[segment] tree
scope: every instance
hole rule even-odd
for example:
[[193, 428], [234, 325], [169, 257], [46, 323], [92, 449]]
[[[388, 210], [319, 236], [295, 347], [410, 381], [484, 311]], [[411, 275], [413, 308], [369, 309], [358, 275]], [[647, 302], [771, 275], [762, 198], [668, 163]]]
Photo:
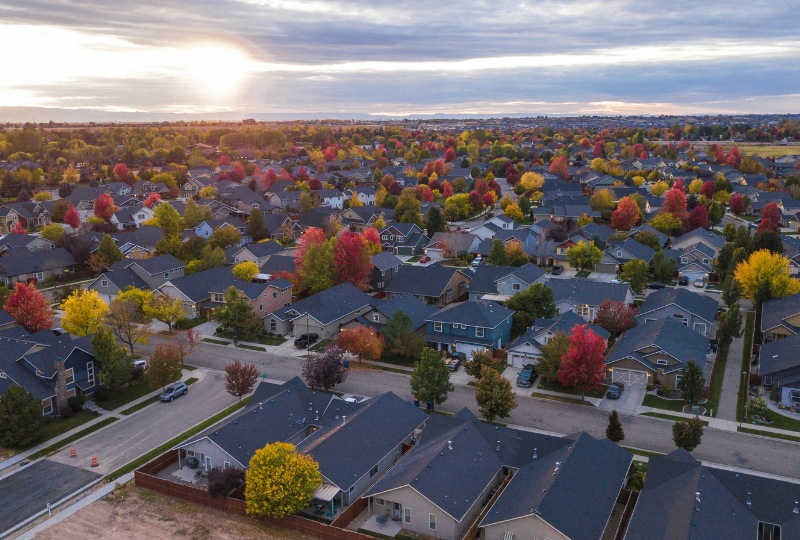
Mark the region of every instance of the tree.
[[93, 335], [91, 341], [92, 349], [99, 368], [100, 378], [104, 386], [113, 392], [131, 380], [132, 372], [131, 358], [126, 354], [124, 348], [118, 345], [111, 330], [103, 326], [99, 326]]
[[266, 227], [263, 213], [258, 209], [254, 208], [249, 215], [247, 226], [247, 235], [253, 239], [253, 241], [257, 242], [268, 237], [269, 232]]
[[155, 204], [161, 201], [161, 196], [157, 193], [152, 193], [147, 197], [143, 203], [144, 206], [148, 208], [152, 208]]
[[537, 371], [541, 377], [543, 382], [547, 383], [557, 380], [561, 365], [562, 358], [567, 354], [569, 346], [569, 336], [562, 332], [557, 332], [540, 348], [541, 356], [537, 365]]
[[709, 219], [708, 212], [705, 206], [701, 205], [697, 205], [689, 214], [687, 220], [688, 230], [690, 231], [699, 228], [709, 229]]
[[152, 292], [139, 290], [132, 287], [116, 296], [112, 302], [105, 318], [105, 324], [111, 331], [117, 340], [128, 346], [131, 355], [134, 355], [134, 344], [139, 343], [146, 344], [151, 330], [151, 317], [146, 311], [146, 307], [152, 300]]
[[469, 375], [478, 380], [480, 380], [483, 375], [483, 368], [488, 367], [494, 370], [498, 370], [500, 363], [500, 361], [494, 358], [490, 352], [484, 350], [482, 351], [476, 351], [473, 355], [471, 359], [466, 362], [465, 367], [465, 372]]
[[647, 284], [649, 268], [647, 263], [639, 259], [632, 259], [625, 263], [620, 274], [620, 278], [627, 282], [633, 291], [637, 294], [641, 294]]
[[30, 333], [51, 329], [55, 321], [53, 312], [48, 302], [36, 288], [33, 283], [28, 284], [17, 282], [13, 291], [9, 295], [4, 305], [5, 309], [17, 324], [25, 328]]
[[322, 481], [318, 465], [309, 454], [299, 454], [293, 444], [276, 442], [256, 451], [249, 463], [246, 479], [245, 496], [247, 514], [253, 516], [266, 516], [274, 518], [281, 518], [288, 514], [297, 514], [311, 502], [314, 493]]
[[569, 346], [567, 354], [562, 358], [561, 368], [559, 372], [559, 382], [566, 387], [573, 388], [581, 392], [583, 401], [586, 393], [600, 388], [605, 377], [605, 367], [603, 359], [603, 353], [607, 346], [606, 341], [592, 330], [587, 328], [587, 324], [581, 325], [576, 324], [572, 330], [572, 334], [569, 338]]
[[553, 292], [551, 288], [540, 283], [536, 283], [523, 291], [514, 294], [510, 299], [505, 302], [505, 307], [515, 311], [512, 320], [512, 337], [515, 337], [525, 332], [529, 326], [533, 325], [534, 320], [542, 318], [548, 319], [558, 315], [558, 311], [553, 301]]
[[800, 283], [791, 277], [788, 260], [781, 255], [775, 254], [767, 250], [753, 252], [748, 259], [737, 265], [734, 274], [736, 280], [742, 289], [744, 296], [755, 302], [758, 291], [766, 286], [767, 297], [761, 301], [771, 298], [783, 298], [800, 292]]
[[703, 180], [697, 178], [690, 183], [689, 188], [689, 192], [692, 194], [696, 194], [694, 195], [700, 194], [703, 187]]
[[362, 235], [346, 231], [341, 234], [334, 242], [333, 250], [334, 262], [334, 278], [336, 284], [348, 282], [363, 290], [367, 289], [373, 266], [371, 261], [372, 253], [371, 244]]
[[381, 330], [381, 334], [385, 341], [385, 350], [387, 350], [392, 354], [400, 356], [407, 359], [415, 359], [420, 357], [425, 345], [424, 339], [412, 329], [412, 321], [403, 311], [397, 310], [387, 319], [386, 324]]
[[683, 219], [686, 215], [687, 203], [684, 190], [677, 187], [674, 187], [669, 190], [665, 196], [661, 211], [661, 213], [667, 213], [679, 219]]
[[300, 283], [313, 294], [327, 289], [333, 286], [335, 277], [334, 250], [335, 239], [326, 240], [322, 229], [310, 228], [300, 237], [295, 255], [295, 263]]
[[611, 221], [612, 227], [618, 230], [623, 230], [628, 231], [640, 220], [639, 206], [629, 197], [624, 197], [620, 202], [617, 208], [613, 213], [611, 217]]
[[303, 360], [302, 375], [309, 387], [313, 389], [319, 388], [327, 391], [346, 380], [349, 372], [344, 366], [343, 352], [338, 345], [328, 346], [324, 351], [315, 354], [310, 357]]
[[561, 175], [562, 179], [565, 180], [569, 177], [567, 158], [564, 156], [559, 156], [552, 159], [549, 171], [552, 174], [557, 174]]
[[42, 233], [42, 237], [55, 243], [65, 232], [64, 228], [61, 225], [54, 223], [44, 226]]
[[235, 361], [226, 365], [224, 369], [225, 373], [225, 388], [228, 393], [237, 398], [241, 402], [242, 397], [252, 392], [257, 383], [259, 375], [255, 365], [248, 363], [243, 363], [236, 359]]
[[672, 279], [676, 272], [676, 265], [674, 259], [670, 257], [665, 257], [661, 251], [658, 251], [653, 258], [653, 274], [659, 281], [669, 283]]
[[530, 171], [524, 173], [520, 179], [519, 183], [524, 189], [525, 194], [526, 192], [541, 190], [544, 185], [544, 179], [542, 175], [538, 173], [530, 172]]
[[483, 202], [482, 197], [478, 191], [474, 190], [469, 193], [468, 197], [468, 201], [474, 211], [477, 212], [483, 209], [484, 205]]
[[361, 363], [363, 357], [374, 361], [380, 359], [385, 345], [383, 337], [376, 333], [374, 329], [359, 324], [358, 326], [344, 330], [338, 335], [337, 342], [341, 349], [356, 355]]
[[638, 306], [631, 306], [623, 302], [616, 302], [609, 300], [605, 300], [598, 308], [595, 319], [595, 323], [612, 334], [617, 335], [636, 325], [635, 317], [638, 310]]
[[768, 221], [770, 227], [779, 232], [782, 215], [776, 203], [769, 203], [764, 206], [761, 215], [763, 225], [765, 221]]
[[172, 334], [172, 327], [175, 322], [185, 317], [185, 311], [182, 302], [176, 298], [174, 299], [168, 296], [160, 296], [152, 300], [145, 308], [147, 313], [154, 318], [168, 325], [169, 333]]
[[181, 361], [181, 365], [185, 365], [185, 361], [189, 358], [198, 344], [201, 338], [201, 334], [193, 329], [189, 329], [186, 333], [177, 335], [173, 341], [178, 349]]
[[708, 210], [708, 220], [711, 225], [714, 226], [718, 225], [721, 222], [725, 215], [725, 210], [724, 205], [718, 202], [714, 202], [709, 205]]
[[445, 402], [449, 393], [453, 391], [454, 387], [450, 380], [450, 372], [439, 352], [429, 348], [424, 348], [421, 358], [415, 365], [410, 382], [413, 396], [420, 401], [430, 403], [434, 406]]
[[766, 250], [776, 254], [781, 254], [784, 250], [784, 246], [780, 234], [771, 228], [768, 221], [764, 220], [759, 225], [759, 229], [763, 224], [767, 224], [766, 230], [758, 230], [752, 239], [751, 246], [752, 251]]
[[424, 228], [420, 211], [421, 207], [420, 203], [414, 195], [414, 190], [407, 188], [402, 191], [394, 210], [393, 221], [400, 223], [411, 223], [415, 224], [421, 228]]
[[745, 207], [742, 196], [741, 194], [735, 194], [730, 197], [729, 203], [729, 207], [731, 212], [738, 216], [743, 214], [745, 211]]
[[690, 405], [696, 404], [701, 398], [705, 382], [702, 369], [694, 360], [689, 360], [686, 366], [682, 370], [682, 377], [677, 384], [677, 389], [681, 391], [684, 402]]
[[592, 271], [603, 256], [603, 252], [592, 243], [587, 243], [581, 239], [576, 245], [571, 247], [566, 250], [567, 260], [572, 267], [579, 270]]
[[512, 203], [505, 208], [504, 213], [505, 216], [516, 221], [520, 221], [524, 220], [525, 216], [520, 207], [516, 203]]
[[649, 247], [655, 251], [658, 251], [662, 249], [660, 239], [657, 233], [653, 231], [649, 230], [645, 230], [637, 233], [632, 237], [641, 244]]
[[504, 244], [503, 244], [502, 240], [497, 239], [493, 240], [493, 241], [488, 260], [488, 263], [492, 265], [504, 266], [508, 265], [508, 261]]
[[127, 183], [132, 185], [134, 180], [133, 175], [129, 170], [125, 163], [120, 162], [115, 165], [113, 171], [113, 177], [116, 182], [122, 182]]
[[119, 248], [110, 236], [106, 234], [103, 238], [97, 250], [97, 255], [109, 266], [115, 262], [122, 260], [124, 256]]
[[435, 233], [440, 232], [447, 232], [449, 229], [441, 211], [438, 205], [434, 205], [429, 210], [425, 220], [426, 230], [428, 237], [432, 238]]
[[223, 251], [229, 247], [239, 245], [242, 240], [242, 235], [234, 226], [220, 226], [214, 230], [208, 240], [210, 247], [223, 249]]
[[723, 282], [723, 288], [722, 295], [723, 301], [728, 308], [739, 302], [741, 295], [741, 289], [736, 281], [732, 276], [728, 275]]
[[740, 337], [742, 330], [742, 314], [740, 310], [740, 304], [737, 302], [730, 306], [728, 310], [720, 315], [719, 340], [719, 347], [727, 347], [732, 341], [733, 337]]
[[260, 318], [253, 311], [253, 309], [245, 294], [233, 286], [230, 286], [224, 293], [224, 304], [215, 310], [214, 317], [224, 328], [231, 328], [238, 337], [242, 339], [253, 339], [262, 331], [263, 325]]
[[108, 306], [99, 296], [97, 291], [85, 289], [78, 289], [60, 304], [64, 314], [61, 319], [61, 325], [68, 332], [77, 336], [85, 336], [94, 333], [101, 324], [109, 310]]
[[179, 379], [182, 371], [180, 357], [180, 353], [177, 346], [172, 343], [166, 342], [157, 344], [151, 357], [148, 371], [149, 377], [149, 384], [152, 389], [162, 388], [162, 390], [169, 384]]
[[497, 370], [489, 366], [484, 365], [481, 372], [481, 376], [476, 383], [475, 390], [476, 401], [481, 413], [486, 420], [491, 423], [496, 419], [509, 417], [511, 411], [518, 406], [515, 396], [512, 390], [510, 381], [502, 376]]
[[240, 487], [245, 482], [246, 476], [245, 470], [237, 467], [219, 468], [221, 467], [213, 467], [208, 473], [207, 483], [208, 485], [208, 492], [211, 497], [223, 496], [227, 496], [233, 491]]
[[104, 193], [95, 199], [93, 209], [94, 215], [102, 219], [106, 222], [109, 222], [111, 218], [118, 209], [109, 193]]
[[700, 445], [704, 423], [696, 416], [685, 421], [679, 421], [674, 424], [672, 429], [673, 435], [673, 440], [677, 448], [682, 448], [690, 452]]
[[36, 397], [22, 387], [12, 383], [9, 388], [0, 396], [0, 446], [11, 448], [27, 446], [35, 441], [41, 424], [42, 414], [42, 400]]
[[661, 213], [654, 217], [650, 222], [651, 226], [658, 231], [669, 236], [677, 234], [683, 228], [683, 223], [681, 219], [668, 213]]
[[522, 266], [530, 262], [530, 258], [524, 251], [522, 243], [517, 240], [513, 239], [507, 242], [505, 246], [506, 258], [509, 266]]
[[243, 281], [250, 282], [260, 271], [258, 264], [252, 261], [244, 261], [239, 263], [233, 267], [232, 272], [235, 276]]
[[205, 206], [199, 207], [191, 197], [187, 201], [186, 206], [184, 211], [183, 226], [187, 228], [193, 228], [201, 222], [213, 219], [213, 216], [209, 207]]
[[613, 410], [609, 415], [609, 423], [606, 430], [606, 437], [613, 442], [617, 443], [625, 439], [625, 437], [623, 428], [616, 410]]
[[616, 195], [609, 189], [600, 189], [593, 194], [590, 199], [590, 205], [592, 210], [599, 211], [604, 219], [608, 219], [612, 216], [612, 212], [614, 208], [614, 200], [616, 199]]
[[[225, 252], [219, 248], [211, 248], [210, 246], [206, 246], [201, 249], [200, 256], [198, 259], [190, 261], [187, 265], [184, 271], [186, 275], [218, 267], [224, 265], [226, 261]], [[187, 243], [191, 241], [191, 239], [187, 241]]]
[[72, 204], [69, 204], [68, 208], [64, 216], [63, 221], [67, 224], [74, 229], [78, 227], [80, 223], [80, 220], [78, 212]]

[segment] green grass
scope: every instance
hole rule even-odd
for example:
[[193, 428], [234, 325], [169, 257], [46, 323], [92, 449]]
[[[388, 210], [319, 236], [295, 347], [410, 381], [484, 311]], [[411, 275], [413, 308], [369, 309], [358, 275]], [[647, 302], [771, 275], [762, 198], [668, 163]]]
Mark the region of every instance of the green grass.
[[[685, 421], [688, 419], [683, 417], [666, 414], [660, 413], [649, 412], [647, 413], [643, 413], [642, 416], [646, 416], [659, 418], [668, 420], [677, 421]], [[709, 426], [709, 421], [703, 421], [704, 426]]]
[[[563, 386], [557, 381], [549, 381], [544, 385], [539, 388], [544, 390], [562, 393], [572, 395], [580, 396], [581, 392], [574, 389]], [[590, 397], [602, 399], [609, 385], [603, 385], [600, 389], [587, 393], [585, 397]]]
[[624, 449], [632, 454], [644, 457], [660, 457], [666, 454], [661, 453], [632, 448], [624, 446], [620, 447]]
[[[754, 327], [755, 313], [749, 311], [746, 316], [743, 338], [743, 349], [740, 372], [744, 372], [749, 371], [750, 365], [750, 357], [752, 349], [752, 343]], [[737, 421], [742, 420], [743, 408], [743, 396], [742, 392], [746, 391], [747, 385], [743, 388], [740, 380], [737, 394], [736, 417]]]
[[249, 397], [238, 402], [204, 421], [196, 426], [186, 431], [167, 442], [123, 466], [105, 477], [105, 481], [110, 481], [116, 478], [134, 470], [182, 442], [202, 431], [240, 409], [248, 403]]
[[32, 461], [44, 456], [48, 455], [68, 445], [73, 442], [86, 436], [116, 421], [117, 417], [108, 417], [93, 425], [43, 449], [29, 456], [28, 459]]
[[719, 349], [711, 380], [709, 387], [707, 400], [702, 406], [710, 413], [715, 413], [718, 415], [719, 402], [722, 389], [729, 348], [729, 344], [724, 347]]
[[182, 369], [184, 369], [188, 371], [193, 371], [199, 368], [197, 366], [193, 366], [188, 364], [184, 364], [182, 367]]
[[190, 386], [199, 381], [199, 379], [193, 377], [186, 380], [186, 385], [189, 386]]
[[418, 262], [421, 258], [421, 256], [414, 256], [405, 261], [405, 264], [412, 264]]
[[208, 321], [203, 317], [197, 317], [190, 319], [183, 319], [176, 322], [175, 328], [179, 330], [186, 330], [194, 328]]
[[74, 414], [69, 418], [52, 417], [52, 420], [46, 423], [42, 423], [36, 438], [31, 444], [17, 448], [11, 449], [14, 454], [27, 450], [73, 429], [98, 417], [99, 414], [87, 409]]
[[202, 341], [215, 344], [222, 345], [228, 345], [231, 343], [230, 342], [219, 340], [208, 338], [203, 338]]
[[533, 397], [537, 397], [552, 400], [582, 405], [593, 406], [591, 402], [587, 401], [583, 401], [579, 399], [540, 393], [534, 392], [530, 395]]
[[385, 348], [384, 351], [379, 361], [385, 363], [402, 366], [409, 367], [413, 367], [415, 362], [415, 358], [408, 358], [397, 355], [390, 354]]
[[278, 346], [286, 342], [288, 340], [282, 337], [272, 336], [258, 336], [257, 342], [263, 345], [274, 346]]
[[135, 385], [131, 385], [119, 391], [108, 399], [98, 403], [99, 406], [106, 410], [112, 411], [144, 396], [155, 390], [149, 386], [149, 377], [146, 373]]
[[[795, 419], [784, 416], [771, 410], [768, 417], [772, 420], [772, 424], [760, 424], [756, 423], [755, 425], [761, 425], [767, 427], [792, 431], [796, 431], [800, 432], [800, 420]], [[748, 417], [748, 422], [753, 422]]]
[[438, 410], [431, 410], [427, 409], [425, 402], [420, 402], [420, 406], [419, 408], [428, 414], [435, 414], [445, 416], [453, 416], [453, 414], [451, 413], [446, 412]]
[[126, 416], [138, 411], [158, 401], [159, 401], [159, 396], [157, 395], [149, 398], [121, 412], [121, 414]]
[[682, 400], [668, 400], [651, 394], [647, 394], [642, 403], [643, 406], [662, 409], [677, 412], [682, 412], [685, 404]]
[[581, 271], [577, 273], [576, 272], [575, 278], [587, 278], [591, 273], [591, 271]]
[[737, 431], [744, 433], [759, 435], [778, 439], [791, 441], [796, 442], [800, 442], [800, 437], [788, 435], [784, 434], [758, 430], [745, 427], [738, 427]]
[[235, 347], [239, 348], [256, 351], [261, 352], [266, 352], [266, 348], [254, 346], [239, 344]]
[[334, 341], [331, 339], [327, 339], [319, 342], [314, 345], [308, 349], [311, 352], [315, 352], [323, 350], [326, 345], [332, 341]]

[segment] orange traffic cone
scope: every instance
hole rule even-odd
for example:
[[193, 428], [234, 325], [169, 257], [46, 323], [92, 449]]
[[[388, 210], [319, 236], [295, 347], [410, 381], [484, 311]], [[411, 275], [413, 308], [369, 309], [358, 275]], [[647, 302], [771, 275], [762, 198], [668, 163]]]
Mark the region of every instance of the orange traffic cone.
[[71, 458], [75, 458], [77, 457], [76, 450], [75, 448], [71, 448], [70, 455]]
[[97, 458], [92, 456], [91, 467], [97, 467], [98, 465]]

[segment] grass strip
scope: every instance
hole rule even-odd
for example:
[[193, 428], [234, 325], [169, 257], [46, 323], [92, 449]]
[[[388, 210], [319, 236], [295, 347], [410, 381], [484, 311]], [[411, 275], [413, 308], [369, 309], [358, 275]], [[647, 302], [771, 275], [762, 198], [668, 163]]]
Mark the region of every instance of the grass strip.
[[53, 444], [31, 455], [27, 459], [32, 461], [50, 454], [60, 449], [79, 439], [112, 423], [118, 419], [115, 417], [109, 417], [56, 443]]
[[[746, 319], [743, 337], [743, 349], [740, 372], [748, 372], [750, 367], [750, 357], [752, 350], [752, 344], [754, 328], [755, 313], [749, 311], [746, 315]], [[743, 388], [740, 380], [737, 394], [736, 417], [737, 421], [741, 421], [743, 412], [742, 392], [745, 391], [749, 382]]]
[[707, 400], [703, 405], [706, 411], [719, 413], [719, 402], [722, 389], [730, 343], [719, 350], [713, 372], [709, 388]]
[[[121, 412], [122, 415], [129, 415], [150, 405], [158, 401], [160, 396], [155, 395]], [[190, 386], [200, 380], [196, 378], [189, 378], [186, 382], [187, 386]]]
[[682, 412], [685, 405], [685, 402], [681, 400], [667, 400], [652, 394], [647, 394], [642, 403], [643, 406], [662, 409], [677, 412]]
[[579, 399], [565, 397], [535, 392], [531, 394], [532, 397], [536, 397], [558, 401], [577, 404], [580, 405], [594, 406], [591, 402], [587, 401], [583, 401]]
[[800, 442], [800, 437], [783, 434], [747, 428], [745, 427], [738, 427], [737, 431], [745, 433], [758, 435], [796, 442]]
[[182, 365], [182, 369], [184, 369], [188, 371], [193, 371], [199, 368], [196, 366], [191, 365], [187, 364]]
[[235, 346], [238, 348], [256, 351], [261, 352], [266, 352], [266, 348], [261, 347], [239, 344]]
[[665, 454], [657, 452], [648, 451], [634, 448], [623, 446], [620, 447], [634, 455], [645, 457], [660, 457], [665, 455]]
[[[676, 421], [685, 421], [689, 419], [687, 418], [673, 415], [651, 412], [647, 412], [649, 413], [644, 413], [640, 416], [646, 416]], [[709, 426], [709, 421], [703, 421], [704, 426]]]
[[155, 458], [180, 443], [195, 435], [242, 408], [248, 403], [250, 398], [248, 397], [227, 408], [194, 427], [189, 429], [181, 434], [114, 471], [105, 477], [105, 481], [110, 481], [132, 471]]
[[208, 338], [203, 338], [202, 341], [205, 342], [221, 345], [228, 345], [231, 343], [230, 342]]

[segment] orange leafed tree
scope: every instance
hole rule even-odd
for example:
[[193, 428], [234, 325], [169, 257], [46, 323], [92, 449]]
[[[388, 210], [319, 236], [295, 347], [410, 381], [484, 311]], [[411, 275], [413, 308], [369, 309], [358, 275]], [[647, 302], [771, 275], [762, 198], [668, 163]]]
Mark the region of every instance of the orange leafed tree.
[[617, 208], [613, 213], [611, 219], [612, 227], [618, 230], [630, 230], [639, 220], [639, 208], [636, 202], [629, 197], [624, 197], [620, 202]]
[[143, 205], [149, 208], [152, 208], [154, 204], [155, 204], [161, 200], [161, 198], [160, 194], [155, 193], [151, 193], [144, 202]]
[[335, 280], [337, 284], [348, 282], [363, 290], [367, 290], [367, 285], [373, 266], [371, 261], [373, 244], [359, 234], [346, 231], [339, 236], [334, 247]]
[[107, 192], [94, 199], [94, 215], [108, 222], [117, 210], [118, 208], [114, 203], [112, 197]]
[[340, 332], [338, 339], [338, 344], [340, 348], [358, 356], [360, 363], [364, 357], [370, 360], [377, 360], [381, 357], [385, 344], [383, 336], [379, 335], [371, 328], [361, 325]]
[[54, 323], [54, 314], [47, 301], [33, 284], [18, 282], [6, 301], [4, 308], [17, 323], [31, 333], [51, 329]]

